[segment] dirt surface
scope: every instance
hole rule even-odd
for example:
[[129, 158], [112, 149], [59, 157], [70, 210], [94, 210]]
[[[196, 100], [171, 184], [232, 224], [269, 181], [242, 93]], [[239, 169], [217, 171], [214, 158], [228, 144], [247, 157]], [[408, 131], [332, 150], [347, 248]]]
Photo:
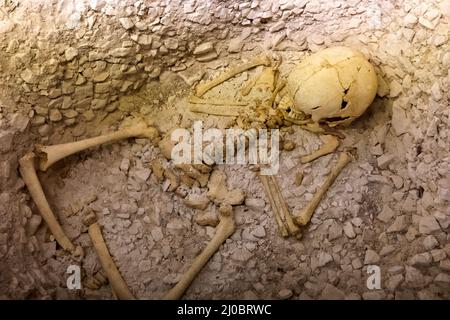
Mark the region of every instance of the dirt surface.
[[[203, 120], [205, 128], [238, 126], [234, 118], [202, 115], [190, 112], [186, 99], [196, 84], [262, 52], [276, 52], [282, 56], [281, 77], [286, 77], [294, 65], [313, 52], [334, 45], [347, 45], [361, 50], [375, 66], [379, 79], [379, 94], [367, 112], [349, 127], [339, 131], [345, 136], [338, 151], [356, 147], [356, 158], [344, 169], [321, 203], [300, 239], [281, 237], [260, 180], [250, 166], [224, 165], [214, 167], [227, 173], [229, 189], [242, 188], [246, 193], [245, 203], [234, 207], [237, 230], [211, 259], [184, 295], [185, 299], [450, 299], [450, 180], [448, 87], [450, 2], [446, 1], [283, 1], [215, 2], [184, 1], [181, 7], [177, 1], [97, 1], [81, 2], [59, 1], [53, 5], [29, 1], [0, 1], [1, 73], [0, 114], [0, 298], [56, 298], [113, 299], [108, 283], [95, 288], [88, 283], [102, 269], [82, 221], [85, 211], [95, 210], [110, 252], [132, 293], [138, 298], [159, 299], [176, 283], [214, 234], [215, 228], [196, 223], [201, 210], [187, 207], [185, 197], [205, 194], [208, 188], [180, 186], [174, 193], [167, 190], [167, 181], [160, 182], [151, 168], [152, 159], [162, 159], [159, 147], [144, 139], [131, 139], [85, 151], [61, 161], [39, 176], [48, 200], [69, 238], [84, 248], [84, 258], [76, 259], [60, 249], [44, 224], [19, 175], [17, 160], [38, 142], [46, 145], [73, 141], [116, 130], [126, 117], [143, 117], [165, 133], [176, 127], [191, 128], [195, 120]], [[335, 163], [339, 151], [307, 164], [299, 164], [298, 158], [320, 147], [319, 136], [294, 126], [281, 129], [283, 139], [295, 142], [294, 151], [282, 151], [278, 179], [289, 208], [295, 213], [307, 204]], [[204, 98], [240, 100], [239, 88], [261, 68], [241, 74], [207, 93]], [[83, 290], [66, 290], [67, 267], [74, 264], [82, 266]], [[381, 267], [381, 289], [370, 290], [367, 286], [369, 264]], [[294, 184], [298, 172], [305, 174], [301, 186]], [[164, 168], [173, 168], [172, 161], [163, 160]], [[205, 212], [216, 210], [211, 202]]]

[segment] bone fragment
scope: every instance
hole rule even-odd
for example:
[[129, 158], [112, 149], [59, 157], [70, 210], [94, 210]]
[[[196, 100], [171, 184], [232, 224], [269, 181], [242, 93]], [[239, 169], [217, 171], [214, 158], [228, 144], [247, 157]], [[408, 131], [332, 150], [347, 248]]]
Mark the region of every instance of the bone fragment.
[[228, 238], [235, 232], [235, 224], [231, 205], [226, 205], [221, 207], [220, 212], [220, 221], [217, 226], [215, 235], [200, 255], [195, 258], [192, 264], [189, 268], [183, 275], [180, 280], [162, 299], [171, 300], [180, 299], [197, 275], [225, 241]]
[[245, 194], [242, 189], [238, 189], [228, 190], [227, 185], [227, 178], [224, 172], [218, 170], [212, 172], [208, 185], [208, 190], [207, 195], [215, 204], [220, 205], [224, 204], [235, 205], [239, 205], [243, 203], [245, 198]]
[[207, 105], [228, 106], [247, 106], [249, 102], [244, 102], [228, 100], [220, 100], [216, 99], [212, 100], [207, 100], [194, 96], [190, 95], [187, 99], [188, 102], [192, 104], [203, 104]]
[[238, 74], [255, 67], [261, 65], [269, 66], [271, 63], [270, 59], [266, 55], [262, 55], [255, 58], [251, 61], [238, 66], [233, 67], [227, 71], [215, 78], [202, 84], [199, 84], [196, 89], [196, 96], [199, 97], [203, 96], [206, 92], [218, 85], [235, 76]]
[[112, 133], [111, 133], [92, 138], [70, 143], [61, 144], [50, 146], [46, 146], [36, 145], [36, 151], [40, 159], [40, 170], [45, 171], [54, 163], [66, 157], [86, 149], [103, 144], [108, 143], [127, 138], [136, 137], [147, 138], [153, 140], [158, 136], [158, 130], [152, 127], [148, 127], [144, 122], [139, 122], [132, 126]]
[[75, 247], [73, 244], [65, 234], [50, 207], [36, 173], [35, 164], [35, 154], [31, 152], [23, 156], [19, 161], [21, 175], [42, 217], [45, 221], [56, 240], [61, 247], [70, 252], [75, 252]]
[[351, 156], [346, 152], [342, 152], [339, 156], [338, 160], [336, 164], [333, 168], [321, 187], [315, 194], [313, 198], [301, 211], [298, 215], [294, 218], [297, 225], [306, 225], [310, 220], [315, 210], [326, 193], [329, 188], [340, 173], [347, 164], [351, 161]]
[[321, 136], [321, 138], [324, 143], [319, 149], [315, 151], [308, 155], [303, 156], [300, 158], [300, 162], [303, 163], [307, 163], [325, 155], [332, 153], [336, 150], [340, 143], [339, 139], [334, 136], [330, 135], [323, 135], [325, 136]]
[[159, 183], [163, 182], [164, 178], [164, 169], [163, 167], [160, 159], [155, 159], [151, 161], [150, 164], [152, 171], [156, 178]]
[[85, 219], [84, 223], [88, 226], [88, 233], [99, 258], [99, 259], [108, 279], [112, 289], [117, 298], [121, 300], [133, 300], [135, 299], [126, 284], [115, 264], [109, 252], [103, 237], [101, 231], [100, 227], [96, 221], [95, 214], [91, 212]]
[[243, 113], [243, 108], [238, 106], [209, 105], [190, 105], [190, 107], [189, 108], [191, 112], [199, 113], [203, 113], [211, 115], [224, 116], [231, 116], [235, 117], [238, 116]]

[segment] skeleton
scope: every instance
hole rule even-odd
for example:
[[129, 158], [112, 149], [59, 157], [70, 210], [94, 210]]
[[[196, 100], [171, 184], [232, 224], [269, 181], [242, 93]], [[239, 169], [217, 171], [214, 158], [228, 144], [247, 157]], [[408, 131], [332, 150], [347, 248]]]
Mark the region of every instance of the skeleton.
[[[214, 103], [214, 110], [210, 113], [210, 106], [206, 106], [204, 99], [201, 107], [192, 105], [190, 111], [237, 117], [237, 124], [246, 124], [240, 117], [246, 117], [248, 122], [259, 121], [269, 128], [278, 127], [285, 121], [298, 125], [307, 130], [322, 134], [323, 145], [317, 150], [300, 158], [300, 163], [306, 163], [336, 151], [339, 146], [339, 138], [343, 136], [331, 128], [348, 125], [364, 113], [375, 97], [378, 85], [375, 70], [360, 52], [346, 47], [333, 47], [318, 52], [308, 57], [294, 68], [289, 74], [286, 81], [282, 80], [277, 82], [280, 60], [279, 56], [273, 56], [270, 65], [259, 74], [245, 83], [240, 90], [241, 96], [246, 96], [253, 90], [258, 92], [255, 106], [250, 111], [230, 102], [222, 104]], [[299, 229], [293, 222], [300, 226], [306, 225], [327, 190], [351, 158], [345, 151], [340, 156], [338, 162], [311, 201], [298, 216], [292, 218], [275, 177], [260, 176], [266, 194], [269, 199], [281, 235], [286, 236], [290, 234], [299, 236]], [[195, 93], [203, 95], [211, 87], [207, 84], [212, 83], [216, 86], [252, 66], [257, 66], [256, 61], [265, 60], [258, 56], [254, 62], [235, 67], [214, 79], [198, 86]], [[278, 104], [274, 109], [274, 102], [278, 94], [282, 95]], [[189, 103], [197, 103], [196, 99], [191, 97]]]
[[[294, 69], [286, 81], [279, 79], [278, 67], [281, 60], [277, 55], [270, 59], [264, 55], [240, 66], [235, 67], [216, 78], [198, 86], [195, 95], [188, 98], [192, 112], [238, 117], [238, 123], [247, 124], [257, 122], [271, 128], [278, 127], [288, 122], [300, 125], [307, 130], [320, 133], [331, 133], [322, 136], [323, 146], [309, 155], [299, 158], [302, 164], [334, 152], [339, 146], [338, 133], [329, 131], [330, 127], [349, 124], [364, 112], [375, 96], [377, 84], [374, 70], [361, 54], [348, 48], [339, 47], [328, 49], [311, 56]], [[205, 215], [199, 219], [205, 225], [216, 225], [216, 233], [201, 253], [194, 260], [178, 282], [163, 298], [168, 299], [179, 299], [212, 256], [235, 230], [235, 225], [232, 206], [242, 204], [246, 194], [240, 189], [228, 190], [225, 174], [206, 165], [177, 165], [173, 168], [163, 167], [161, 159], [154, 159], [150, 164], [157, 180], [165, 183], [167, 191], [176, 192], [180, 184], [203, 187], [208, 186], [206, 197], [186, 199], [185, 204], [204, 210], [210, 201], [219, 208], [219, 220], [213, 219], [214, 215]], [[144, 137], [156, 142], [158, 137], [158, 131], [141, 121], [116, 132], [76, 142], [52, 146], [37, 146], [35, 153], [31, 152], [20, 159], [20, 172], [41, 214], [58, 243], [67, 251], [78, 254], [79, 250], [64, 233], [48, 203], [37, 176], [35, 167], [36, 157], [39, 156], [39, 169], [44, 172], [57, 161], [88, 148], [130, 137]], [[285, 201], [276, 177], [260, 175], [260, 179], [270, 202], [281, 236], [300, 236], [300, 227], [308, 224], [315, 210], [329, 188], [345, 166], [350, 162], [351, 158], [347, 152], [342, 152], [336, 164], [309, 204], [298, 213], [292, 215]], [[84, 219], [90, 237], [115, 296], [119, 299], [135, 299], [113, 261], [93, 212]], [[201, 99], [206, 92], [242, 72], [258, 66], [266, 67], [260, 74], [248, 80], [240, 91], [243, 97], [256, 92], [256, 101], [239, 102]], [[159, 144], [162, 155], [170, 160], [172, 147], [171, 141], [162, 139]], [[104, 283], [105, 277], [101, 275], [89, 281], [93, 287]], [[283, 95], [277, 106], [273, 106], [279, 94]], [[303, 177], [301, 173], [296, 180], [299, 185]], [[349, 67], [352, 71], [347, 75]]]

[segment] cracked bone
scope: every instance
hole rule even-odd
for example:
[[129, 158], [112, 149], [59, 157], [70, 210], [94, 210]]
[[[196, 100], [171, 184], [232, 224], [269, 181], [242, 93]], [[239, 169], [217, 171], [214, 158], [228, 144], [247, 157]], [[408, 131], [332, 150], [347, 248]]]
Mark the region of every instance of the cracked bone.
[[202, 84], [199, 84], [196, 89], [196, 96], [199, 97], [203, 96], [206, 92], [220, 84], [237, 75], [238, 74], [255, 67], [261, 65], [269, 66], [271, 63], [270, 59], [265, 55], [261, 55], [263, 56], [259, 56], [248, 62], [234, 67], [215, 78]]
[[216, 233], [199, 256], [196, 257], [188, 270], [184, 273], [179, 281], [162, 299], [171, 300], [180, 299], [195, 278], [213, 255], [217, 252], [220, 247], [235, 231], [235, 225], [232, 206], [230, 205], [224, 205], [219, 209], [220, 213], [220, 221], [216, 228]]
[[216, 204], [220, 205], [224, 204], [235, 205], [239, 205], [243, 203], [245, 198], [245, 194], [242, 189], [238, 189], [228, 190], [227, 183], [227, 178], [224, 172], [216, 170], [211, 173], [210, 179], [208, 185], [208, 189], [207, 196]]
[[21, 175], [42, 217], [48, 226], [53, 236], [61, 247], [70, 252], [75, 252], [75, 247], [71, 240], [67, 237], [52, 211], [46, 198], [36, 173], [35, 162], [36, 157], [33, 152], [28, 153], [19, 160]]
[[337, 148], [338, 147], [340, 142], [339, 139], [334, 136], [330, 135], [324, 135], [319, 137], [321, 138], [321, 139], [324, 143], [319, 149], [315, 151], [308, 155], [303, 156], [300, 158], [300, 162], [304, 164], [312, 161], [318, 158], [334, 152]]
[[295, 223], [299, 225], [306, 225], [310, 220], [315, 210], [326, 193], [337, 177], [343, 169], [351, 160], [351, 158], [348, 152], [342, 152], [339, 156], [338, 161], [332, 169], [330, 173], [325, 180], [322, 186], [317, 190], [312, 199], [301, 211], [294, 219]]
[[104, 239], [102, 235], [100, 227], [96, 220], [95, 213], [91, 212], [84, 218], [84, 223], [88, 228], [88, 233], [90, 237], [96, 252], [103, 268], [109, 281], [111, 287], [116, 297], [121, 300], [133, 300], [135, 299], [133, 295], [126, 284], [112, 258], [110, 254]]
[[79, 141], [49, 146], [36, 145], [36, 152], [40, 159], [40, 170], [45, 171], [56, 162], [66, 157], [89, 148], [97, 146], [102, 144], [114, 142], [118, 140], [134, 137], [147, 138], [152, 140], [158, 137], [158, 133], [157, 129], [148, 126], [142, 122], [138, 122], [132, 126], [119, 130], [115, 132]]

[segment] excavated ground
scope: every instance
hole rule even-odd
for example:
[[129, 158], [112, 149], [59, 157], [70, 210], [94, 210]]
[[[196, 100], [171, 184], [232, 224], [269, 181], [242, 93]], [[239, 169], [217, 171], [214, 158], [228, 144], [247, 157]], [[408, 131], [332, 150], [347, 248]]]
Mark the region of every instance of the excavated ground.
[[[163, 133], [177, 127], [190, 128], [195, 120], [203, 120], [205, 128], [234, 126], [234, 119], [189, 113], [186, 98], [199, 79], [206, 79], [262, 51], [275, 51], [284, 57], [280, 72], [284, 76], [307, 54], [332, 45], [348, 45], [362, 50], [376, 67], [380, 80], [379, 96], [365, 114], [342, 133], [346, 136], [339, 148], [356, 148], [357, 158], [346, 167], [324, 198], [301, 239], [281, 238], [260, 181], [249, 166], [225, 165], [216, 167], [227, 174], [229, 187], [245, 189], [246, 203], [235, 207], [237, 231], [218, 251], [194, 281], [184, 297], [188, 299], [289, 299], [431, 299], [450, 299], [450, 181], [448, 84], [450, 1], [377, 2], [373, 1], [332, 2], [279, 0], [264, 2], [184, 2], [182, 7], [166, 1], [114, 2], [91, 1], [79, 6], [63, 1], [56, 6], [25, 2], [15, 7], [9, 0], [2, 5], [0, 31], [2, 38], [0, 121], [0, 298], [113, 298], [109, 285], [76, 291], [66, 290], [67, 267], [73, 263], [82, 266], [84, 282], [102, 269], [81, 220], [85, 210], [95, 209], [110, 251], [128, 286], [138, 298], [158, 299], [171, 288], [214, 234], [214, 228], [195, 224], [196, 210], [187, 207], [182, 199], [188, 194], [204, 194], [205, 188], [182, 188], [174, 193], [168, 192], [151, 171], [149, 163], [161, 154], [158, 148], [144, 139], [133, 139], [99, 147], [67, 158], [39, 176], [48, 199], [69, 237], [84, 248], [85, 258], [78, 262], [60, 249], [48, 231], [17, 172], [17, 160], [37, 142], [48, 144], [68, 142], [112, 131], [129, 115], [149, 118]], [[282, 128], [282, 138], [296, 143], [294, 151], [282, 151], [278, 179], [290, 210], [300, 210], [311, 198], [337, 159], [338, 152], [304, 165], [297, 158], [314, 150], [321, 144], [318, 136], [294, 126], [292, 131]], [[241, 84], [259, 70], [249, 71], [212, 90], [206, 97], [237, 99]], [[382, 288], [371, 290], [367, 287], [368, 265], [380, 266]], [[46, 28], [44, 12], [59, 18], [52, 23], [66, 26], [53, 33]], [[294, 182], [298, 171], [305, 174], [301, 187]], [[42, 28], [26, 29], [25, 17]], [[194, 39], [192, 30], [210, 30]], [[14, 39], [26, 39], [23, 46]]]

